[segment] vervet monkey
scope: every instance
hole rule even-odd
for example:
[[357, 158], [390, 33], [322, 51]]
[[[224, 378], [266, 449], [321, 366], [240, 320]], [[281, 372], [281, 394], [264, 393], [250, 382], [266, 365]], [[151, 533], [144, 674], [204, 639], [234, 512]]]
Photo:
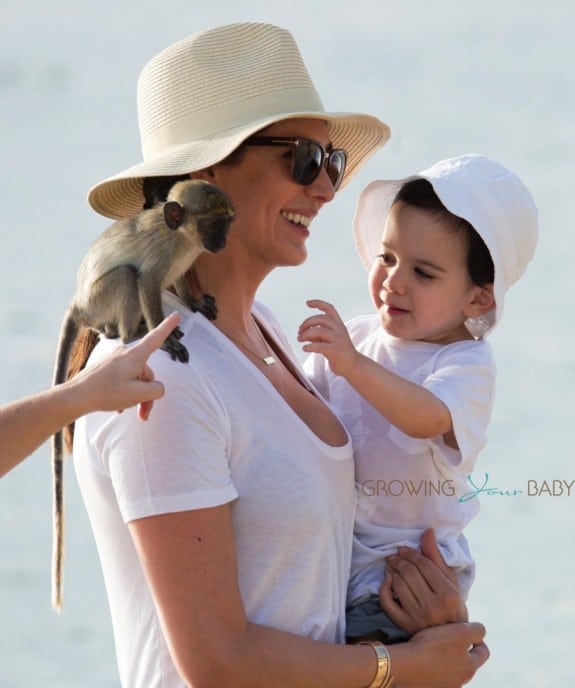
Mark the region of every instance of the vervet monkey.
[[[208, 182], [197, 180], [178, 181], [171, 189], [166, 202], [143, 211], [136, 216], [119, 220], [102, 233], [91, 246], [78, 271], [76, 293], [64, 316], [58, 345], [53, 384], [60, 384], [66, 381], [71, 352], [80, 330], [84, 325], [110, 338], [120, 337], [124, 343], [136, 339], [155, 327], [164, 319], [161, 291], [173, 285], [179, 297], [194, 311], [199, 311], [212, 320], [216, 318], [217, 311], [213, 297], [205, 294], [196, 300], [184, 274], [203, 251], [216, 252], [225, 246], [228, 230], [233, 217], [233, 208], [224, 193]], [[52, 605], [60, 611], [62, 601], [63, 519], [63, 431], [53, 436], [52, 449], [54, 531], [52, 573]], [[179, 341], [183, 334], [177, 327], [168, 337], [161, 348], [167, 351], [174, 360], [188, 361], [188, 351]]]

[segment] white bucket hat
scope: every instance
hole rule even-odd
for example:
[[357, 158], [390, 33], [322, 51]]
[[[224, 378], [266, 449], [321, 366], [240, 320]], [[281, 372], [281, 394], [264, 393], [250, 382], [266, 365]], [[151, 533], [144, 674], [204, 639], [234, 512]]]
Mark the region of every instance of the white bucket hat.
[[93, 209], [106, 217], [117, 218], [137, 214], [143, 206], [142, 179], [146, 177], [179, 175], [202, 169], [223, 160], [253, 133], [277, 121], [301, 117], [326, 120], [333, 147], [347, 151], [347, 165], [342, 188], [367, 159], [389, 139], [390, 128], [375, 117], [359, 114], [325, 112], [292, 35], [284, 29], [264, 23], [240, 23], [222, 26], [188, 37], [159, 53], [142, 70], [138, 83], [138, 117], [144, 161], [94, 186], [89, 192], [88, 200]]
[[493, 160], [481, 155], [469, 154], [444, 160], [413, 176], [398, 180], [377, 180], [368, 185], [360, 194], [353, 220], [354, 239], [363, 265], [369, 270], [380, 249], [382, 231], [396, 195], [406, 182], [420, 178], [428, 180], [442, 203], [451, 213], [468, 221], [486, 244], [494, 264], [494, 288], [495, 308], [484, 316], [467, 320], [466, 325], [473, 336], [480, 338], [492, 330], [501, 317], [506, 292], [523, 274], [535, 251], [538, 233], [537, 209], [529, 191], [517, 175]]

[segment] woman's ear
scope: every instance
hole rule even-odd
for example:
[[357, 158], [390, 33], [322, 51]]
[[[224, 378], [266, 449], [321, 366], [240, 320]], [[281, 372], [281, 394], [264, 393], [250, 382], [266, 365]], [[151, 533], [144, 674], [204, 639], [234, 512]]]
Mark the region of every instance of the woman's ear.
[[189, 174], [190, 178], [194, 180], [201, 180], [211, 182], [213, 182], [214, 174], [213, 167], [208, 167], [201, 170], [196, 171]]
[[470, 299], [466, 308], [464, 308], [464, 315], [468, 318], [473, 318], [484, 314], [493, 309], [496, 305], [493, 290], [493, 284], [486, 284], [488, 285], [479, 286], [475, 285]]

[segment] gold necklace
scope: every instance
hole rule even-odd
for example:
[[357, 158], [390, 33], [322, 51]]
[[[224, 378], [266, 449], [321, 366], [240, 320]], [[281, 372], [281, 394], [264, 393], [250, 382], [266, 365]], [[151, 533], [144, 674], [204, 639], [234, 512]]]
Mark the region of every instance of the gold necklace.
[[268, 351], [268, 355], [264, 356], [255, 352], [240, 341], [238, 340], [221, 327], [219, 329], [231, 340], [237, 345], [259, 360], [261, 360], [267, 367], [278, 362], [272, 354], [272, 349], [263, 335], [261, 330], [254, 317], [251, 316], [252, 321], [257, 331], [259, 339], [260, 339]]
[[[225, 330], [219, 326], [218, 329], [233, 342], [240, 347], [256, 358], [264, 362], [267, 367], [278, 362], [272, 354], [272, 349], [263, 335], [261, 329], [253, 315], [250, 314], [252, 322], [257, 331], [259, 337], [268, 351], [268, 355], [263, 357], [259, 354], [256, 353], [244, 344], [236, 339]], [[190, 285], [194, 291], [196, 291], [201, 294], [203, 293], [200, 287], [198, 278], [195, 270], [193, 268], [188, 272]]]

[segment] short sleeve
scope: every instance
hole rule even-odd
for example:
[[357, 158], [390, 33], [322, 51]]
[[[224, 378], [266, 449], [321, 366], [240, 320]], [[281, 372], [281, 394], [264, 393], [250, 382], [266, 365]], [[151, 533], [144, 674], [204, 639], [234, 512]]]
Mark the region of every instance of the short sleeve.
[[[454, 431], [459, 448], [460, 460], [462, 464], [475, 457], [485, 444], [487, 429], [493, 406], [496, 371], [490, 345], [485, 341], [458, 343], [446, 346], [438, 357], [435, 371], [425, 379], [423, 386], [447, 405], [451, 415]], [[452, 459], [454, 452], [448, 452]]]
[[124, 522], [152, 515], [217, 506], [233, 500], [238, 496], [232, 481], [228, 458], [229, 436], [229, 424], [225, 407], [208, 377], [192, 365], [171, 360], [163, 351], [153, 353], [149, 362], [157, 379], [161, 380], [165, 388], [165, 397], [155, 401], [149, 420], [142, 422], [133, 408], [118, 414], [108, 414], [107, 422], [94, 424], [98, 428], [91, 440], [99, 453], [102, 463], [101, 469], [110, 476]]

